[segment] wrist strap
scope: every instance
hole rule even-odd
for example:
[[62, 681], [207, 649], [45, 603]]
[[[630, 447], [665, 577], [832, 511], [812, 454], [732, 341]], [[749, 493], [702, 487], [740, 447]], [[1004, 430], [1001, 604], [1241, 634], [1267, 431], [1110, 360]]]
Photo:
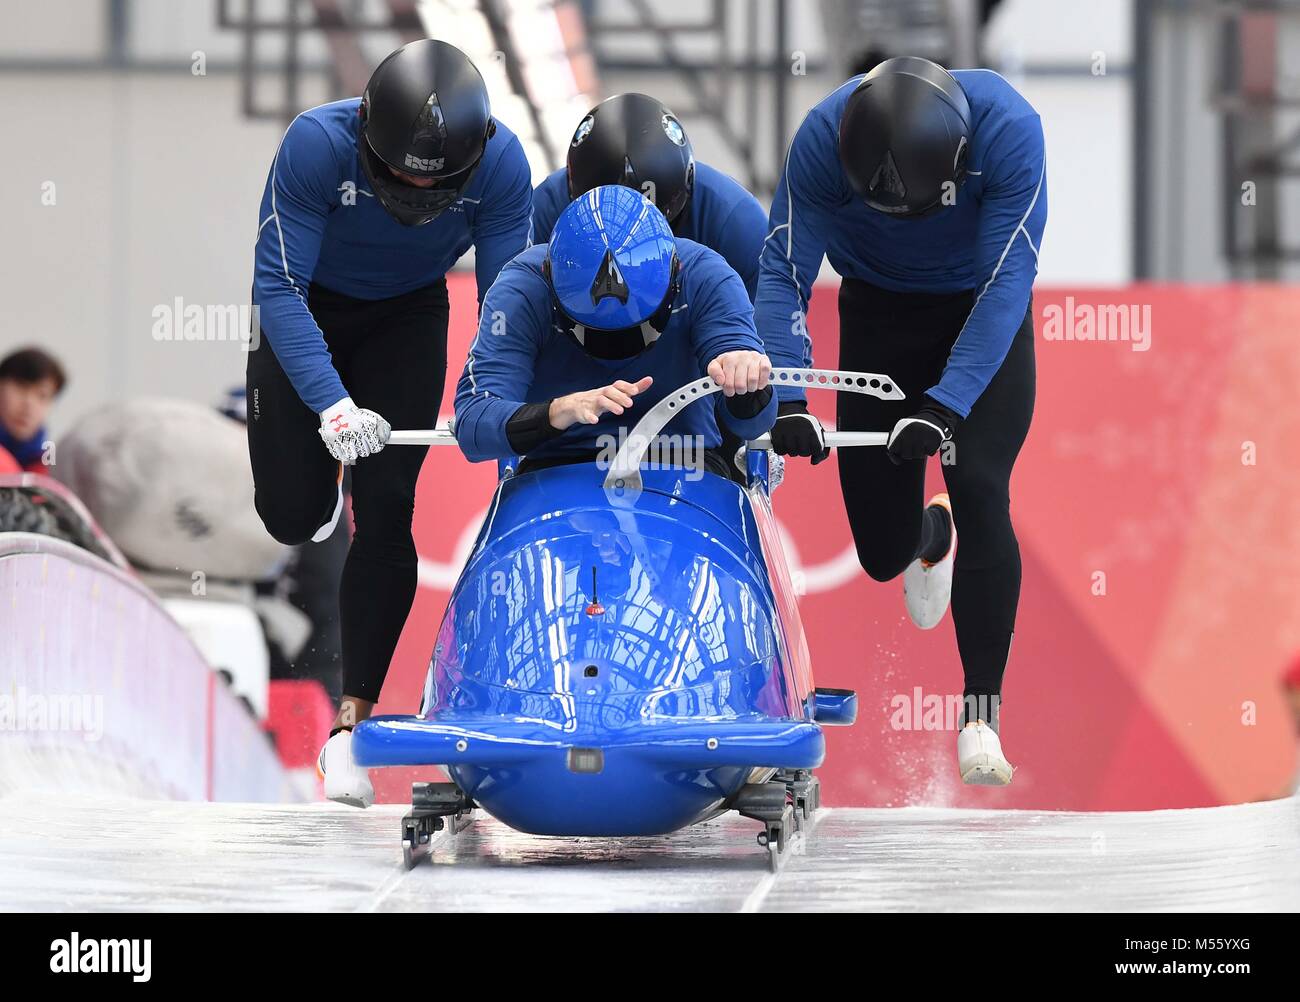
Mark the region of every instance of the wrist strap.
[[516, 455], [524, 455], [546, 442], [564, 433], [549, 423], [549, 410], [551, 401], [537, 403], [525, 404], [519, 407], [507, 421], [506, 432], [508, 443]]

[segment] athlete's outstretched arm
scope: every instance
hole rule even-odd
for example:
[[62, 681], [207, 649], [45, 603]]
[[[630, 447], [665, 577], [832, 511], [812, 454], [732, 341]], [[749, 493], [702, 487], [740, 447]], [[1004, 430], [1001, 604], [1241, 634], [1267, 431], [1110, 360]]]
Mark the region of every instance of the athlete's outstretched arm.
[[261, 330], [302, 401], [319, 413], [347, 396], [320, 329], [307, 307], [307, 293], [319, 256], [323, 232], [338, 195], [334, 152], [322, 127], [312, 119], [300, 116], [290, 125], [275, 156], [262, 199], [255, 253], [254, 300], [259, 310]]
[[985, 186], [978, 231], [976, 301], [949, 356], [939, 383], [925, 393], [964, 418], [998, 371], [1023, 320], [1037, 272], [1038, 256], [1047, 214], [1044, 140], [1038, 115], [1026, 115], [1008, 123], [985, 159]]
[[[694, 349], [702, 371], [717, 378], [724, 370], [729, 375], [735, 369], [733, 364], [725, 363], [720, 367], [714, 363], [736, 353], [745, 353], [753, 358], [742, 359], [745, 371], [754, 377], [754, 362], [760, 365], [768, 361], [754, 325], [753, 313], [744, 284], [737, 273], [717, 254], [696, 260], [695, 267], [708, 269], [708, 275], [693, 277], [686, 294], [691, 310], [691, 333]], [[771, 365], [763, 367], [761, 382], [765, 385], [725, 397], [717, 412], [733, 433], [743, 439], [756, 438], [771, 429], [776, 418], [777, 402], [772, 388], [766, 382]]]
[[[833, 212], [837, 198], [834, 171], [838, 169], [837, 140], [829, 124], [811, 114], [801, 125], [788, 151], [785, 166], [772, 202], [767, 233], [759, 263], [758, 289], [754, 302], [757, 331], [774, 366], [807, 367], [812, 363], [812, 347], [807, 331], [807, 309], [826, 248], [826, 234], [833, 223]], [[781, 387], [778, 392], [781, 399], [802, 400], [805, 394], [798, 387]]]

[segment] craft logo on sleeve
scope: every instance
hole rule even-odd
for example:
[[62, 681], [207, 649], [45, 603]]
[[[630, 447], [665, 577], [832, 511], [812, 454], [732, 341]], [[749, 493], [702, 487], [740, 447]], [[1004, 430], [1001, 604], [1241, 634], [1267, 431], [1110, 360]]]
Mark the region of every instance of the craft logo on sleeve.
[[50, 971], [55, 973], [106, 974], [131, 974], [133, 982], [148, 982], [151, 977], [151, 939], [83, 939], [74, 930], [67, 939], [56, 939], [51, 942]]

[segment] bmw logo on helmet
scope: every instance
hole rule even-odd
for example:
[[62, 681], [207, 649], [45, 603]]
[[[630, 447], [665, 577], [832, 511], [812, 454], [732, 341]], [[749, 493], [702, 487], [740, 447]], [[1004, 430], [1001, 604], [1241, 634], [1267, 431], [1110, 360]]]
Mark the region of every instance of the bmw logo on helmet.
[[589, 111], [574, 133], [567, 155], [567, 179], [570, 199], [575, 199], [594, 188], [610, 184], [625, 184], [647, 194], [671, 223], [682, 217], [693, 194], [694, 164], [690, 139], [678, 117], [658, 100], [640, 93], [623, 93], [607, 99]]
[[575, 148], [582, 144], [594, 127], [595, 121], [594, 116], [588, 114], [577, 127], [570, 146]]

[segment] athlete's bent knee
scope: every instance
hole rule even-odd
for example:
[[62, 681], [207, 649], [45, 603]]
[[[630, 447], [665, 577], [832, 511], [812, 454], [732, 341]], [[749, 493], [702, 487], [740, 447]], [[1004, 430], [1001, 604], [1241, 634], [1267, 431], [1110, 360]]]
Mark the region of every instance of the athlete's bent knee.
[[296, 546], [308, 542], [324, 524], [329, 517], [328, 513], [320, 517], [312, 516], [307, 509], [300, 505], [263, 503], [259, 498], [255, 498], [255, 507], [262, 522], [268, 533], [279, 543], [289, 546]]
[[882, 583], [894, 579], [906, 569], [913, 556], [900, 553], [889, 553], [870, 550], [858, 545], [857, 550], [858, 560], [864, 571], [874, 580]]

